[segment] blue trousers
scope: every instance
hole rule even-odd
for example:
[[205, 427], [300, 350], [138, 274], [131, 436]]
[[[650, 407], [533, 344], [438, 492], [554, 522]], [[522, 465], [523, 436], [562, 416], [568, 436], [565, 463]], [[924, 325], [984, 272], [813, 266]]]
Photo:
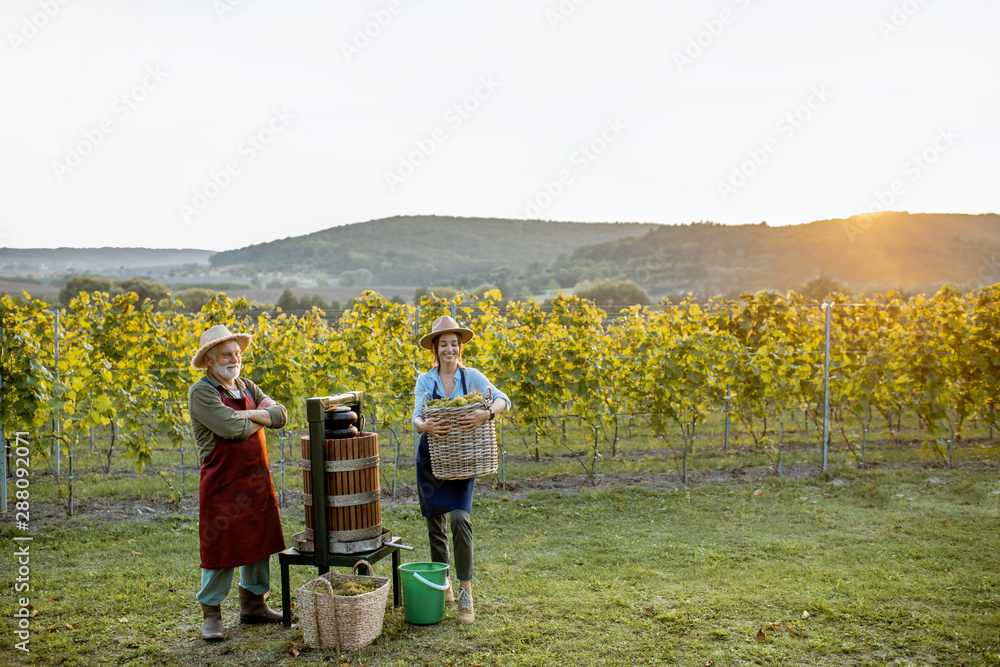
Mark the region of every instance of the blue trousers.
[[[234, 568], [216, 570], [202, 569], [202, 587], [196, 598], [203, 604], [211, 606], [219, 606], [228, 594], [231, 587]], [[262, 595], [268, 592], [270, 583], [269, 556], [261, 561], [240, 567], [240, 586], [257, 595]]]

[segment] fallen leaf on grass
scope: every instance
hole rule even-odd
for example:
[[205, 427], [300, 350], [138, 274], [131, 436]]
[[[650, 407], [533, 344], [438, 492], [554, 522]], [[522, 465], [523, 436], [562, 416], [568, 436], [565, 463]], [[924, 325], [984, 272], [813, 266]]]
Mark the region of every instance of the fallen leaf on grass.
[[804, 620], [809, 618], [810, 617], [810, 613], [808, 611], [804, 611], [801, 617]]
[[140, 647], [140, 645], [138, 643], [134, 642], [129, 644], [128, 644], [127, 648], [135, 649]]
[[781, 621], [777, 621], [779, 622], [774, 622], [770, 623], [770, 627], [773, 629], [777, 629], [781, 627], [782, 623]]
[[655, 605], [651, 604], [644, 608], [645, 613], [648, 615], [652, 615], [654, 612], [654, 606]]
[[765, 633], [761, 630], [759, 630], [756, 636], [756, 638], [757, 642], [762, 643], [766, 642], [766, 637]]
[[219, 652], [219, 655], [224, 655], [230, 652], [232, 648], [226, 647]]
[[77, 625], [71, 625], [67, 623], [64, 622], [64, 626], [69, 630], [77, 629], [80, 627]]
[[131, 553], [134, 556], [143, 556], [143, 553], [132, 550]]
[[299, 653], [298, 650], [293, 647], [291, 647], [286, 651], [295, 657], [299, 657]]
[[51, 633], [52, 632], [53, 632], [57, 629], [58, 625], [59, 624], [53, 624], [53, 625], [47, 628], [47, 631]]
[[755, 496], [761, 496], [764, 494], [764, 490], [762, 489], [758, 489], [753, 492], [754, 497]]
[[127, 617], [122, 617], [118, 619], [118, 622], [123, 624], [128, 622], [126, 621], [128, 621]]
[[196, 641], [199, 638], [196, 636], [191, 636], [193, 637], [189, 637], [187, 641], [190, 642]]

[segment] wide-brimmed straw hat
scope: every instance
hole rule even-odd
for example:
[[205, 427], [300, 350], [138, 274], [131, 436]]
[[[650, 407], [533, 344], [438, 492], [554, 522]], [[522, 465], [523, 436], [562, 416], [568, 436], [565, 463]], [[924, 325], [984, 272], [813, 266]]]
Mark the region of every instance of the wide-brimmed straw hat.
[[457, 333], [460, 339], [463, 344], [467, 343], [474, 337], [474, 333], [471, 329], [460, 327], [454, 318], [446, 315], [438, 318], [433, 322], [431, 332], [420, 339], [419, 345], [424, 348], [429, 349], [433, 349], [432, 343], [434, 338], [440, 334], [449, 333]]
[[205, 369], [207, 365], [204, 359], [205, 354], [213, 347], [217, 344], [231, 340], [236, 340], [240, 347], [241, 353], [246, 351], [250, 344], [252, 339], [252, 335], [247, 333], [231, 333], [226, 326], [220, 324], [210, 328], [201, 335], [200, 340], [200, 347], [193, 356], [191, 366], [194, 369]]

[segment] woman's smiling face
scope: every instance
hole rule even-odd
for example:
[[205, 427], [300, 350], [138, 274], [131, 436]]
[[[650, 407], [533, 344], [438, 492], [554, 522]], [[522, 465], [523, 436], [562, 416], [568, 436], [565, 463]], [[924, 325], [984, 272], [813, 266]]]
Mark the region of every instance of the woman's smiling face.
[[445, 333], [440, 336], [437, 342], [437, 353], [439, 364], [453, 364], [460, 360], [461, 356], [461, 348], [458, 335], [455, 333]]

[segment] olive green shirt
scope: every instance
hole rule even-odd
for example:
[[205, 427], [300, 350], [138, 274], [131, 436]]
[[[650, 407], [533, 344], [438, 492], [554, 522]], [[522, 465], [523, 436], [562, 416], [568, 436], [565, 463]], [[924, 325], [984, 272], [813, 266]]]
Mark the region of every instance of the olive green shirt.
[[[256, 422], [236, 417], [234, 409], [224, 404], [218, 391], [222, 384], [212, 374], [206, 371], [205, 376], [209, 382], [200, 380], [194, 383], [189, 391], [189, 409], [193, 434], [199, 451], [199, 460], [203, 462], [216, 446], [217, 437], [238, 441], [247, 440], [255, 431]], [[237, 378], [237, 384], [243, 392], [248, 392], [257, 406], [267, 397], [262, 390], [251, 381], [244, 378]], [[287, 412], [283, 405], [278, 404], [265, 409], [271, 417], [271, 428], [281, 428], [287, 423]], [[225, 387], [221, 388], [235, 398]]]

